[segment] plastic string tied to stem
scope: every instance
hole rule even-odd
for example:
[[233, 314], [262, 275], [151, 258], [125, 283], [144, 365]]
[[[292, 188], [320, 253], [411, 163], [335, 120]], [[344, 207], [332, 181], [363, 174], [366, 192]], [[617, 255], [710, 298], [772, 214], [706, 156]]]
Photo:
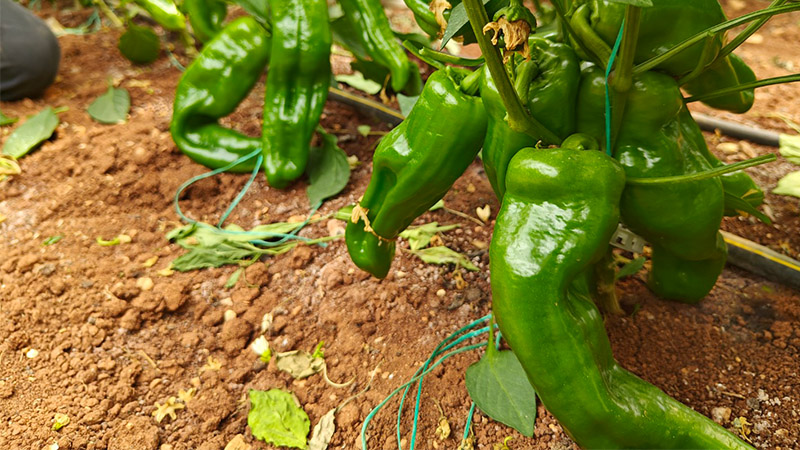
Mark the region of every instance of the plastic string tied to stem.
[[[243, 236], [253, 236], [254, 240], [248, 241], [252, 244], [267, 247], [274, 247], [285, 243], [290, 240], [312, 241], [310, 239], [296, 235], [300, 230], [308, 224], [312, 216], [322, 204], [314, 205], [308, 217], [289, 233], [275, 233], [228, 230], [222, 228], [223, 224], [238, 205], [255, 180], [263, 161], [261, 149], [257, 149], [248, 154], [225, 166], [191, 178], [182, 184], [176, 191], [173, 202], [177, 214], [183, 222], [214, 229], [224, 234]], [[251, 176], [226, 210], [221, 217], [216, 227], [213, 227], [188, 217], [182, 212], [179, 202], [179, 198], [183, 191], [196, 182], [219, 174], [254, 158], [257, 158]], [[280, 238], [276, 241], [266, 241], [265, 238]], [[317, 245], [325, 246], [324, 242]]]
[[624, 18], [621, 23], [619, 32], [609, 58], [605, 73], [605, 125], [606, 147], [606, 153], [610, 156], [612, 156], [611, 142], [611, 109], [610, 94], [608, 84], [610, 74], [621, 44], [625, 23]]

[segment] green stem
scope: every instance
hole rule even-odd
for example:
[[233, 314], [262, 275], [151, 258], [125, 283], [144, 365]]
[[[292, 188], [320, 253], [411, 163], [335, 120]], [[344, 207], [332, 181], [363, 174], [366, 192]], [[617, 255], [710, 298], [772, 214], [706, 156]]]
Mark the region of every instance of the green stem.
[[775, 15], [796, 11], [800, 11], [800, 3], [795, 3], [773, 8], [768, 8], [741, 16], [735, 19], [729, 20], [709, 28], [687, 39], [661, 54], [639, 64], [634, 69], [634, 74], [638, 74], [652, 69], [673, 57], [684, 50], [701, 41], [716, 34], [749, 22], [765, 17], [771, 17]]
[[411, 41], [406, 40], [401, 43], [407, 50], [420, 59], [424, 62], [434, 67], [438, 70], [444, 69], [445, 65], [444, 63], [432, 58], [427, 55], [422, 55], [421, 48], [417, 46], [417, 44]]
[[695, 78], [704, 72], [707, 67], [714, 63], [717, 59], [717, 57], [712, 55], [716, 48], [715, 40], [708, 39], [706, 42], [697, 65], [691, 72], [680, 78], [677, 82], [678, 86], [682, 86]]
[[624, 26], [623, 35], [616, 65], [610, 83], [614, 94], [611, 105], [612, 110], [611, 135], [612, 149], [623, 121], [625, 108], [629, 92], [633, 82], [633, 67], [641, 20], [641, 8], [627, 4], [623, 22]]
[[488, 337], [488, 341], [486, 351], [486, 358], [494, 357], [497, 351], [495, 344], [495, 339], [494, 326], [495, 324], [493, 316], [490, 320], [489, 326]]
[[429, 64], [440, 69], [443, 63], [468, 67], [476, 67], [484, 64], [484, 58], [479, 58], [473, 59], [460, 57], [431, 49], [412, 41], [404, 40], [402, 45], [420, 59]]
[[795, 82], [800, 82], [800, 73], [796, 74], [759, 80], [754, 82], [742, 84], [735, 86], [703, 94], [690, 97], [684, 100], [687, 103], [698, 101], [704, 101], [710, 99], [745, 90], [778, 84], [790, 83]]
[[699, 181], [719, 176], [777, 160], [776, 155], [772, 154], [762, 156], [696, 173], [682, 175], [650, 178], [627, 178], [626, 185], [642, 186]]
[[610, 58], [612, 50], [608, 45], [592, 28], [588, 20], [589, 10], [587, 5], [581, 5], [573, 14], [569, 21], [570, 26], [572, 26], [576, 35], [575, 39], [586, 51], [600, 67], [605, 69]]
[[[737, 48], [753, 34], [759, 30], [769, 19], [771, 17], [765, 17], [760, 19], [759, 19], [749, 25], [739, 34], [732, 40], [722, 48], [717, 57], [717, 59], [723, 58], [732, 52]], [[780, 6], [786, 3], [787, 0], [774, 0], [771, 4], [769, 8]]]
[[578, 36], [567, 17], [566, 11], [562, 0], [551, 0], [551, 3], [554, 7], [559, 18], [560, 23], [567, 35], [569, 35], [576, 44], [579, 49], [583, 51], [583, 53], [590, 57], [593, 62], [599, 66], [602, 65], [600, 60], [594, 57], [594, 54], [589, 50]]
[[486, 65], [497, 87], [499, 93], [507, 110], [509, 126], [515, 131], [527, 134], [548, 144], [558, 144], [560, 140], [557, 135], [545, 127], [527, 112], [512, 85], [503, 65], [499, 50], [493, 46], [483, 31], [483, 28], [488, 21], [488, 17], [485, 9], [479, 0], [464, 0], [464, 5], [472, 28], [476, 37], [477, 41], [486, 61]]
[[113, 24], [115, 28], [120, 28], [124, 27], [124, 23], [103, 0], [94, 0], [93, 4], [94, 3], [100, 10]]

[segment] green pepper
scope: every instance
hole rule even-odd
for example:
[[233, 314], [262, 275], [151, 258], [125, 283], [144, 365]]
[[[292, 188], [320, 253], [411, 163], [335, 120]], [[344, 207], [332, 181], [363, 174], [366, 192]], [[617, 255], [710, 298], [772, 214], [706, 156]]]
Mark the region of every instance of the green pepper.
[[[516, 72], [515, 88], [527, 106], [532, 116], [561, 139], [574, 132], [576, 119], [576, 102], [580, 78], [580, 65], [575, 53], [568, 45], [552, 42], [542, 38], [535, 37], [528, 39], [531, 61], [521, 61]], [[483, 149], [483, 160], [486, 173], [498, 198], [502, 198], [505, 189], [504, 182], [507, 164], [517, 151], [522, 148], [536, 144], [536, 139], [525, 134], [512, 131], [505, 119], [506, 111], [498, 91], [488, 71], [484, 71], [481, 87], [481, 96], [489, 118], [489, 123]]]
[[[683, 86], [686, 91], [693, 95], [699, 95], [756, 81], [757, 79], [752, 69], [740, 58], [733, 54], [723, 57], [703, 71], [700, 75]], [[713, 108], [728, 111], [739, 114], [747, 112], [752, 106], [754, 102], [754, 90], [753, 88], [705, 100], [701, 102]]]
[[194, 35], [203, 43], [207, 42], [215, 36], [223, 27], [223, 22], [227, 15], [227, 4], [221, 0], [184, 0], [183, 5], [184, 10], [188, 16]]
[[433, 12], [430, 8], [430, 2], [425, 0], [403, 0], [406, 5], [412, 12], [419, 27], [431, 37], [437, 37], [440, 33], [440, 27]]
[[[670, 252], [662, 258], [654, 258], [649, 284], [653, 290], [666, 298], [691, 302], [698, 301], [708, 293], [722, 269], [726, 254], [718, 245], [718, 231], [723, 214], [724, 200], [722, 184], [718, 178], [686, 182], [666, 183], [650, 185], [630, 185], [625, 189], [620, 204], [624, 223], [633, 231], [648, 240], [653, 246], [654, 252]], [[683, 135], [679, 114], [684, 107], [679, 88], [673, 78], [656, 72], [646, 72], [635, 77], [626, 105], [623, 122], [611, 152], [624, 168], [627, 176], [633, 178], [655, 178], [696, 173], [710, 169], [711, 165], [697, 150], [687, 151], [691, 146]], [[605, 147], [604, 92], [604, 72], [591, 65], [583, 71], [578, 106], [578, 131], [591, 135]], [[658, 260], [666, 261], [670, 258], [695, 262], [702, 261], [714, 269], [696, 274], [695, 284], [676, 287], [668, 292], [661, 288], [671, 271], [658, 268]], [[677, 261], [671, 266], [679, 267]]]
[[[170, 129], [174, 141], [179, 149], [193, 160], [210, 168], [217, 169], [228, 165], [262, 147], [261, 138], [250, 137], [219, 125], [218, 120], [232, 113], [260, 78], [270, 59], [271, 39], [265, 29], [253, 17], [243, 17], [230, 23], [215, 37], [204, 46], [200, 54], [185, 71], [177, 86]], [[254, 166], [254, 159], [231, 168], [231, 172], [250, 172]]]
[[307, 165], [311, 139], [320, 119], [327, 96], [331, 76], [330, 55], [332, 38], [330, 29], [327, 4], [326, 0], [270, 0], [273, 39], [271, 52], [272, 60], [266, 84], [262, 138], [265, 174], [271, 186], [281, 188], [302, 175]]
[[349, 23], [355, 30], [367, 54], [379, 64], [389, 69], [391, 76], [391, 87], [396, 92], [404, 91], [414, 75], [420, 73], [417, 65], [411, 62], [395, 36], [380, 0], [338, 0]]
[[[718, 0], [656, 0], [651, 7], [642, 8], [640, 25], [635, 54], [635, 62], [640, 63], [660, 54], [690, 37], [706, 29], [727, 20]], [[570, 24], [583, 42], [590, 45], [594, 37], [599, 38], [606, 51], [610, 51], [618, 36], [621, 24], [625, 14], [625, 4], [608, 0], [574, 0], [567, 3], [570, 10]], [[723, 44], [724, 35], [717, 34], [684, 50], [658, 66], [657, 69], [674, 76], [680, 76], [690, 72], [696, 68], [703, 57], [708, 63], [717, 55]], [[603, 60], [607, 60], [607, 54]]]
[[186, 27], [184, 15], [180, 12], [177, 6], [173, 0], [134, 0], [137, 5], [141, 7], [149, 14], [152, 19], [166, 29], [172, 31], [183, 31]]
[[385, 277], [388, 272], [394, 252], [395, 238], [416, 218], [441, 199], [479, 153], [486, 130], [487, 118], [481, 99], [459, 90], [461, 73], [451, 68], [433, 73], [428, 79], [418, 100], [406, 119], [382, 139], [374, 154], [372, 175], [369, 184], [346, 229], [346, 241], [349, 253], [355, 264], [379, 278]]
[[[725, 196], [724, 215], [729, 216], [739, 215], [736, 203], [731, 203], [731, 197], [745, 201], [755, 209], [764, 202], [764, 193], [746, 172], [739, 171], [720, 176]], [[713, 167], [720, 167], [726, 165], [710, 152], [700, 128], [687, 108], [683, 107], [678, 117], [683, 138], [682, 142], [686, 147], [686, 151], [696, 151]]]
[[493, 313], [501, 332], [520, 362], [543, 404], [558, 420], [568, 434], [583, 448], [621, 449], [626, 448], [675, 448], [752, 449], [732, 434], [712, 421], [673, 399], [657, 388], [620, 367], [614, 359], [601, 316], [591, 297], [592, 267], [605, 253], [619, 219], [618, 203], [625, 184], [624, 171], [615, 161], [600, 152], [564, 149], [539, 150], [529, 148], [518, 152], [510, 162], [506, 179], [506, 191], [495, 227], [490, 249]]

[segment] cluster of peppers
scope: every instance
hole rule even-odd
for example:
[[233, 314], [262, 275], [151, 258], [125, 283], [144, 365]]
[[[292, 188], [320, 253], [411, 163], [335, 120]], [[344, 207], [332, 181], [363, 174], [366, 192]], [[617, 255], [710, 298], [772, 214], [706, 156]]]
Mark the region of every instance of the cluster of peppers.
[[[241, 17], [226, 24], [227, 5], [221, 1], [183, 0], [194, 34], [205, 43], [199, 55], [186, 70], [177, 87], [170, 130], [177, 147], [194, 161], [214, 169], [226, 168], [233, 172], [250, 172], [260, 160], [270, 186], [282, 188], [305, 174], [312, 138], [320, 120], [332, 78], [330, 62], [332, 35], [327, 0], [268, 0], [265, 7], [258, 8], [248, 0], [237, 1], [254, 15]], [[339, 0], [348, 24], [355, 32], [367, 55], [377, 64], [389, 70], [392, 89], [399, 92], [418, 81], [419, 72], [394, 36], [379, 0]], [[251, 137], [219, 124], [220, 119], [231, 114], [259, 81], [267, 69], [261, 137]], [[261, 158], [246, 158], [260, 153]]]
[[[488, 63], [474, 71], [447, 67], [432, 73], [408, 118], [381, 140], [374, 154], [372, 177], [346, 228], [346, 244], [354, 264], [380, 278], [386, 277], [394, 256], [396, 237], [419, 216], [440, 200], [481, 151], [486, 174], [501, 203], [490, 248], [493, 312], [500, 329], [546, 407], [580, 446], [587, 448], [752, 448], [733, 434], [620, 367], [614, 359], [596, 303], [604, 281], [601, 268], [610, 252], [609, 242], [620, 221], [652, 245], [652, 263], [648, 283], [651, 290], [665, 299], [694, 303], [707, 296], [723, 269], [727, 250], [719, 230], [723, 215], [735, 215], [760, 205], [764, 194], [748, 175], [740, 171], [714, 177], [702, 175], [723, 164], [712, 155], [681, 94], [681, 88], [694, 95], [744, 85], [756, 79], [751, 69], [739, 58], [725, 51], [725, 35], [714, 33], [649, 70], [633, 73], [623, 93], [609, 92], [606, 69], [631, 6], [605, 0], [556, 1], [561, 22], [527, 38], [524, 57], [512, 54], [505, 66], [506, 79], [536, 126], [523, 132], [511, 125], [511, 110]], [[658, 0], [638, 13], [632, 64], [645, 62], [696, 34], [727, 20], [717, 0]], [[406, 0], [423, 29], [436, 36], [443, 30], [435, 15], [439, 1]], [[744, 89], [705, 101], [711, 107], [741, 113], [753, 106], [753, 89]], [[605, 115], [609, 96], [612, 104], [622, 98], [623, 109], [611, 109], [613, 120]], [[469, 17], [478, 34], [483, 24]], [[511, 8], [523, 6], [512, 0]]]

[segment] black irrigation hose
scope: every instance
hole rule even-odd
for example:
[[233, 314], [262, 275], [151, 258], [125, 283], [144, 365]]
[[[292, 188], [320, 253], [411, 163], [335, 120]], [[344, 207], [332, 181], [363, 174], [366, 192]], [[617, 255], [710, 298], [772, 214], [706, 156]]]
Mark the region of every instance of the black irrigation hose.
[[[735, 266], [770, 280], [800, 290], [800, 262], [746, 239], [723, 231], [728, 250], [728, 263]], [[693, 116], [703, 130], [714, 131], [718, 129], [724, 134], [739, 139], [746, 139], [762, 145], [779, 146], [779, 133], [746, 126], [726, 121], [694, 112]], [[403, 120], [403, 114], [380, 103], [336, 88], [330, 87], [329, 98], [335, 101], [349, 105], [365, 115], [395, 126]]]

